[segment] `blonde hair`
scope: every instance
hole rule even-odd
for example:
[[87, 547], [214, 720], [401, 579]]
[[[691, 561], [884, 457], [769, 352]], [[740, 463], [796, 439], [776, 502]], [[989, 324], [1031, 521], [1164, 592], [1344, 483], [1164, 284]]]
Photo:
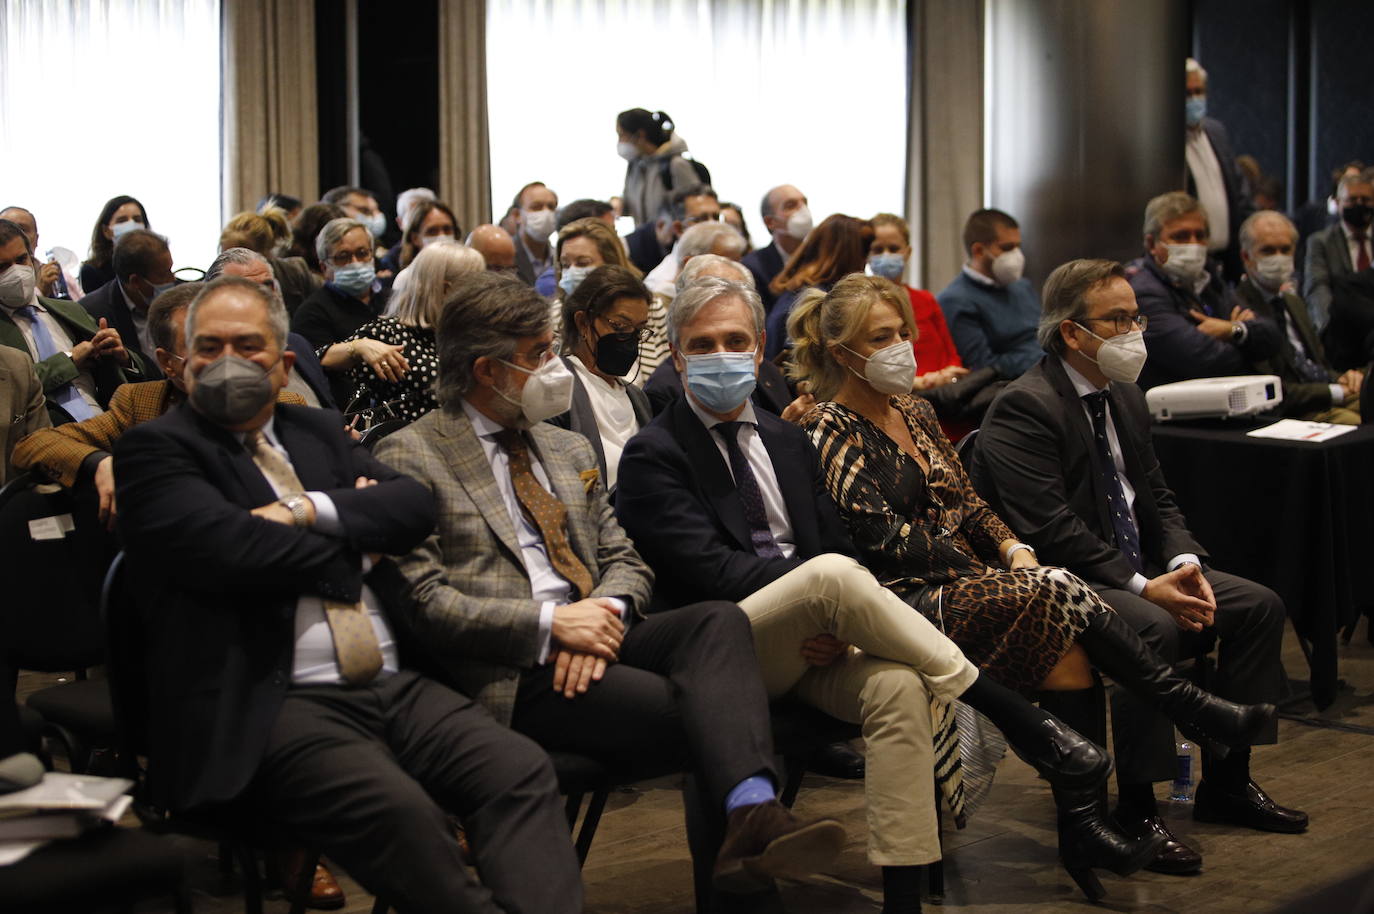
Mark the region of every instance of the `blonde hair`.
[[909, 329], [913, 342], [918, 334], [908, 295], [891, 281], [881, 277], [854, 273], [842, 278], [827, 294], [818, 289], [808, 289], [802, 293], [790, 314], [787, 323], [788, 334], [793, 344], [788, 373], [793, 379], [809, 382], [813, 394], [820, 401], [830, 400], [838, 393], [849, 373], [848, 369], [836, 359], [831, 347], [838, 344], [848, 346], [862, 333], [874, 304], [885, 303], [891, 306]]
[[[554, 261], [555, 276], [560, 280], [562, 275], [561, 252], [566, 242], [578, 237], [587, 237], [594, 243], [605, 265], [619, 266], [627, 270], [637, 279], [643, 280], [643, 273], [630, 261], [624, 245], [615, 231], [599, 218], [587, 217], [570, 222], [559, 231]], [[563, 297], [563, 292], [560, 287], [555, 296], [560, 299]]]
[[869, 221], [875, 231], [885, 225], [890, 225], [896, 228], [903, 238], [906, 245], [910, 246], [910, 230], [907, 221], [900, 216], [892, 213], [882, 212], [872, 217]]
[[389, 315], [402, 324], [424, 327], [437, 327], [446, 297], [446, 290], [461, 276], [486, 270], [485, 261], [479, 252], [459, 242], [445, 240], [434, 242], [421, 249], [407, 269], [407, 282], [388, 309]]
[[254, 212], [242, 212], [232, 217], [225, 225], [221, 235], [221, 251], [233, 247], [244, 247], [266, 257], [272, 255], [277, 242], [277, 236], [269, 219]]

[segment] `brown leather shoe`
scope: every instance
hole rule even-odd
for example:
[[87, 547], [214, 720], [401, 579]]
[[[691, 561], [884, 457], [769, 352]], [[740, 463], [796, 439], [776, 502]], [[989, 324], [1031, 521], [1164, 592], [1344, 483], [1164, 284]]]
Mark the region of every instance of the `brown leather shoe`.
[[1161, 816], [1157, 814], [1141, 815], [1127, 814], [1119, 806], [1112, 817], [1124, 833], [1138, 839], [1147, 837], [1152, 834], [1162, 836], [1165, 840], [1153, 859], [1143, 869], [1155, 872], [1177, 875], [1189, 875], [1198, 873], [1202, 868], [1203, 859], [1200, 853], [1184, 843], [1171, 833]]
[[727, 821], [725, 837], [714, 868], [713, 883], [724, 892], [745, 892], [767, 887], [773, 878], [780, 876], [798, 877], [814, 872], [838, 855], [845, 838], [844, 828], [837, 820], [825, 818], [804, 822], [776, 800], [739, 808], [730, 813]]
[[335, 910], [344, 907], [346, 900], [345, 894], [328, 868], [321, 862], [316, 863], [308, 898], [300, 898], [297, 891], [301, 878], [301, 870], [307, 863], [305, 851], [301, 848], [293, 848], [267, 853], [267, 860], [270, 882], [280, 888], [284, 898], [293, 904], [302, 904], [308, 908], [318, 910]]

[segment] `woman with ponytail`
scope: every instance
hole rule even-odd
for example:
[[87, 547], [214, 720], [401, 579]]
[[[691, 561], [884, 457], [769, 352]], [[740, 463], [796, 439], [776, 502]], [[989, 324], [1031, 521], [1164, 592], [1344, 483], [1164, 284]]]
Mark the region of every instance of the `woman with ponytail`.
[[617, 153], [628, 162], [623, 197], [624, 214], [633, 217], [636, 227], [657, 220], [661, 211], [669, 208], [673, 191], [705, 183], [694, 163], [683, 154], [688, 152], [686, 142], [675, 133], [675, 125], [664, 111], [651, 112], [642, 108], [634, 108], [619, 113], [616, 123], [618, 140]]

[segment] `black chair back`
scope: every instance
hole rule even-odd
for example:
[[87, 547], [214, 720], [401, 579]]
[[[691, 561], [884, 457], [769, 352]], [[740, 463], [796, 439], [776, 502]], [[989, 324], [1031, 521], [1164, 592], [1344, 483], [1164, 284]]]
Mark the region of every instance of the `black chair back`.
[[99, 606], [106, 644], [106, 670], [115, 722], [117, 767], [119, 775], [139, 781], [141, 775], [137, 759], [148, 751], [148, 689], [144, 630], [136, 605], [128, 593], [125, 554], [121, 551], [113, 560], [104, 579]]
[[956, 446], [956, 452], [967, 473], [972, 473], [977, 438], [979, 429], [974, 428], [961, 438]]
[[114, 538], [98, 520], [98, 503], [93, 491], [76, 493], [44, 482], [33, 474], [21, 474], [0, 489], [0, 553], [6, 557], [5, 594], [0, 612], [5, 640], [4, 649], [16, 667], [49, 672], [76, 670], [102, 662], [104, 652], [104, 637], [98, 610], [101, 581], [116, 550]]

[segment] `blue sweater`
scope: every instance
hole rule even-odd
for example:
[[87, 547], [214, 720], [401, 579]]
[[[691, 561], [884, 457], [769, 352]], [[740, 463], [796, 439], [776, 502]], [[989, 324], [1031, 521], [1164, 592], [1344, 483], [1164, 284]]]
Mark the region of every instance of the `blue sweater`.
[[963, 364], [971, 370], [989, 366], [995, 367], [1002, 378], [1015, 379], [1040, 360], [1044, 353], [1036, 338], [1041, 309], [1037, 296], [1029, 280], [1023, 278], [1004, 288], [976, 283], [962, 271], [937, 297]]

